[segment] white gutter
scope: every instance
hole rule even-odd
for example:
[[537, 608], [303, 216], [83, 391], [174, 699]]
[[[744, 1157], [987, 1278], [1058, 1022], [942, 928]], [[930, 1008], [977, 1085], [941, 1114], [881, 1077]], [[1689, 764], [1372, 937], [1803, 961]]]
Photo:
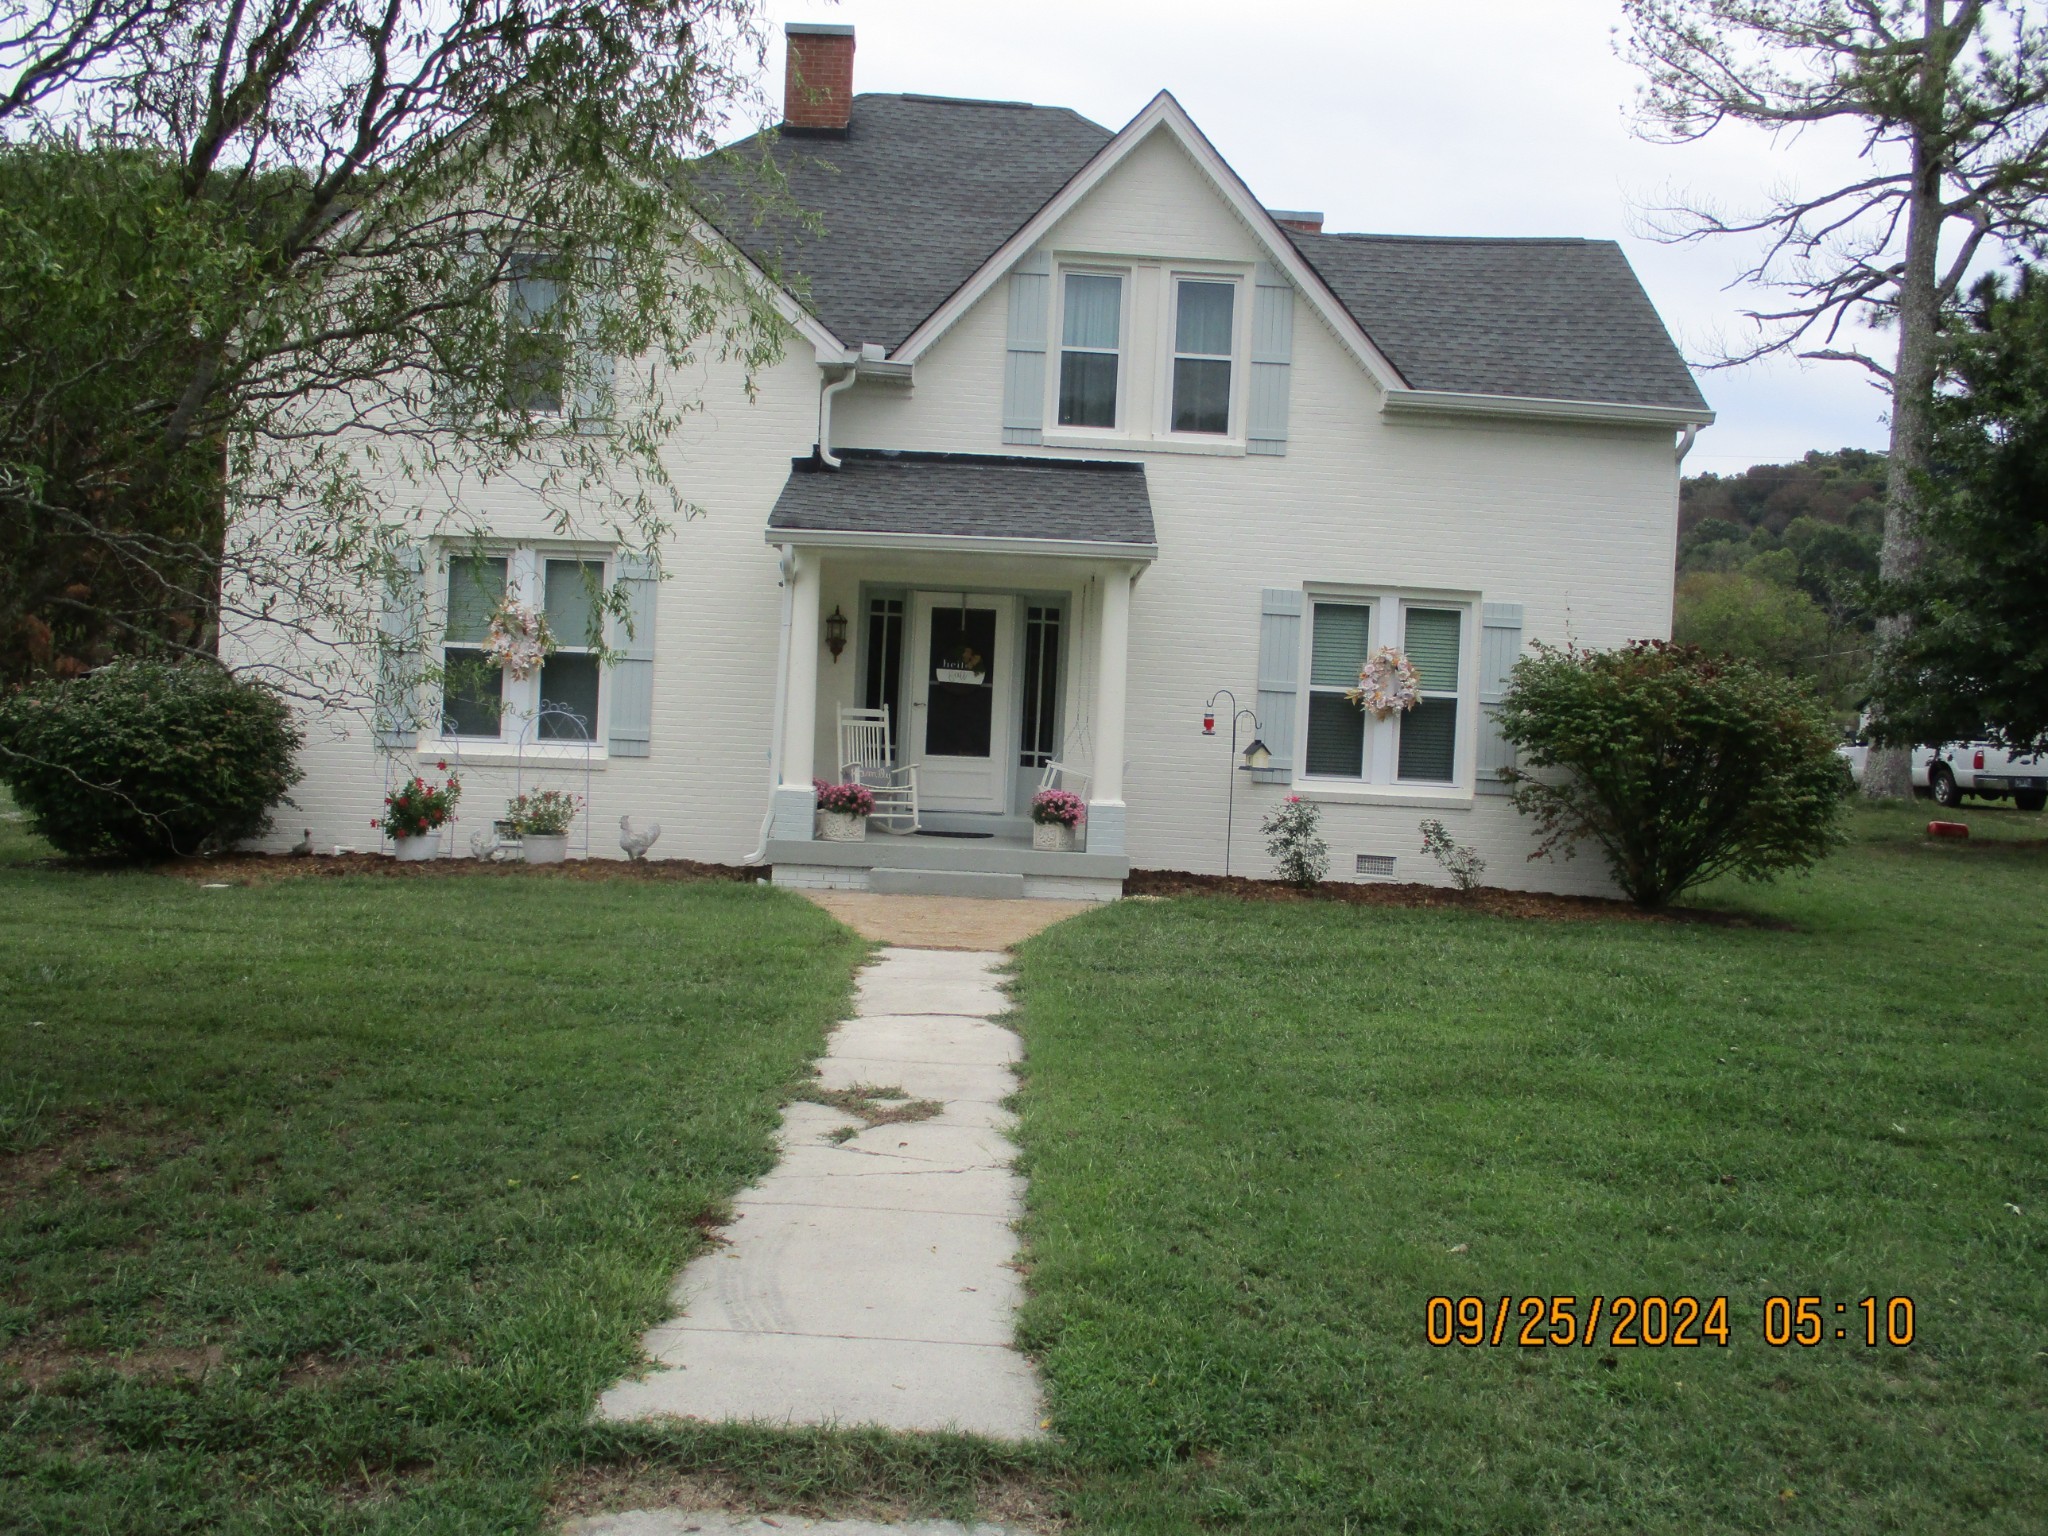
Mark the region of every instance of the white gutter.
[[770, 528], [765, 535], [768, 542], [782, 547], [795, 546], [833, 548], [1101, 559], [1148, 562], [1157, 558], [1158, 545], [1107, 541], [1014, 537]]
[[858, 378], [857, 368], [850, 365], [839, 379], [822, 385], [819, 405], [818, 450], [820, 463], [826, 468], [835, 470], [841, 468], [841, 461], [831, 453], [831, 402], [834, 395], [852, 386]]
[[756, 866], [764, 861], [775, 809], [774, 799], [778, 784], [784, 741], [788, 665], [791, 637], [793, 609], [794, 550], [785, 544], [779, 550], [778, 565], [781, 577], [782, 600], [769, 772], [770, 788], [768, 807], [762, 820], [756, 849], [740, 861], [747, 866]]
[[1423, 413], [1531, 418], [1679, 428], [1711, 425], [1715, 414], [1696, 407], [1663, 407], [1627, 403], [1502, 396], [1464, 392], [1397, 389], [1388, 391], [1383, 408], [1389, 414]]

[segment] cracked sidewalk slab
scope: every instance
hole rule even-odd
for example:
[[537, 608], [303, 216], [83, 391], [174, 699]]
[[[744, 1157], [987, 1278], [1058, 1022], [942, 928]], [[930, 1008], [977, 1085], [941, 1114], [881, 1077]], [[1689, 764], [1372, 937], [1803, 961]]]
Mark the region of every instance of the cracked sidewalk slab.
[[1043, 1408], [1035, 1371], [1012, 1344], [1022, 1289], [1015, 1224], [1024, 1211], [1006, 1100], [1022, 1044], [994, 1019], [1008, 1008], [1000, 984], [1001, 954], [888, 949], [859, 976], [855, 1016], [835, 1028], [818, 1068], [821, 1086], [895, 1088], [943, 1106], [929, 1120], [873, 1125], [829, 1105], [801, 1101], [785, 1107], [777, 1168], [738, 1198], [723, 1243], [688, 1266], [671, 1295], [678, 1312], [642, 1340], [658, 1369], [606, 1391], [597, 1412], [613, 1421], [669, 1417], [973, 1433], [1007, 1441], [1041, 1438]]

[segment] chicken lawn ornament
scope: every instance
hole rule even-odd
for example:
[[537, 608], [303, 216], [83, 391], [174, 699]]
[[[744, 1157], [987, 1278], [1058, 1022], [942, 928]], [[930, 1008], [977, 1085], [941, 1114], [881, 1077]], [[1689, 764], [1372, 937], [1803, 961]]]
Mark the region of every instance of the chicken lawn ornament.
[[634, 832], [629, 815], [621, 815], [620, 820], [620, 846], [634, 862], [644, 861], [648, 851], [662, 833], [659, 822], [651, 823], [644, 832]]

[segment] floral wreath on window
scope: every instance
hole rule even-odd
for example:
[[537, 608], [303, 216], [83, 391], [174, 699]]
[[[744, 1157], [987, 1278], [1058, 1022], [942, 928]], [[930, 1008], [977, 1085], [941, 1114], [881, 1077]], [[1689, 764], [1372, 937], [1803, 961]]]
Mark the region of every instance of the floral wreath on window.
[[544, 614], [507, 596], [492, 613], [485, 641], [486, 654], [516, 681], [523, 681], [541, 667], [556, 645]]
[[1420, 678], [1414, 666], [1399, 648], [1383, 645], [1371, 654], [1361, 668], [1358, 687], [1347, 691], [1345, 697], [1361, 709], [1369, 712], [1383, 722], [1394, 714], [1413, 709], [1420, 701]]

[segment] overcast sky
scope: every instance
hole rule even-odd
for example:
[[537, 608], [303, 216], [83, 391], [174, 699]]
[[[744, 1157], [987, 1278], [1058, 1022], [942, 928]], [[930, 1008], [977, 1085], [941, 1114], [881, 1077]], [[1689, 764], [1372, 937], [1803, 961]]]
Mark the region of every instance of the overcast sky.
[[[1171, 90], [1266, 206], [1324, 210], [1329, 230], [1462, 235], [1570, 235], [1619, 239], [1678, 343], [1695, 364], [1714, 353], [1716, 338], [1745, 334], [1741, 313], [1769, 295], [1727, 287], [1747, 253], [1727, 243], [1672, 249], [1644, 237], [1643, 210], [1680, 193], [1742, 208], [1772, 186], [1827, 187], [1854, 163], [1854, 140], [1818, 135], [1779, 144], [1745, 130], [1677, 149], [1633, 138], [1628, 117], [1637, 78], [1613, 47], [1619, 0], [1287, 0], [1034, 0], [1028, 5], [952, 0], [768, 0], [776, 31], [768, 94], [779, 103], [784, 21], [849, 22], [857, 27], [855, 88], [1022, 100], [1070, 107], [1113, 129], [1123, 126], [1162, 87]], [[1883, 400], [1853, 365], [1776, 363], [1699, 374], [1719, 423], [1701, 436], [1686, 469], [1728, 472], [1822, 448], [1884, 445]]]

